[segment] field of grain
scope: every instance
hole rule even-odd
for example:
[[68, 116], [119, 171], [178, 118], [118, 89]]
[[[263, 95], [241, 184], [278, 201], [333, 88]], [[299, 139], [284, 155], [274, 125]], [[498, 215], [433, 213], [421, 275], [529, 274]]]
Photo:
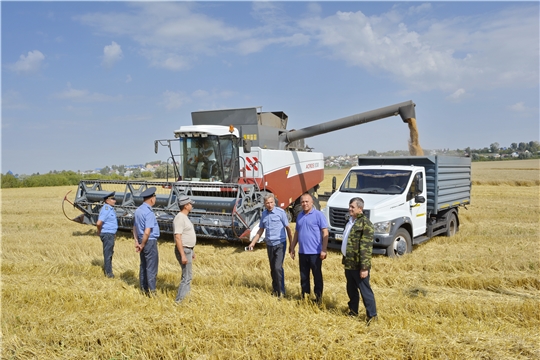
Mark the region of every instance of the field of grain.
[[[412, 255], [396, 260], [377, 255], [373, 260], [372, 281], [380, 320], [367, 328], [363, 314], [357, 319], [346, 317], [347, 298], [340, 254], [332, 250], [323, 265], [325, 288], [322, 308], [300, 298], [298, 263], [288, 258], [284, 261], [287, 297], [281, 300], [272, 297], [268, 261], [264, 248], [245, 253], [240, 245], [203, 241], [197, 245], [191, 297], [180, 306], [174, 306], [174, 298], [181, 274], [169, 237], [159, 241], [160, 260], [157, 298], [144, 297], [138, 290], [139, 259], [129, 233], [118, 233], [113, 262], [115, 280], [103, 277], [101, 243], [93, 228], [67, 221], [61, 211], [62, 196], [74, 187], [2, 189], [2, 271], [2, 359], [527, 359], [540, 358], [540, 315], [539, 160], [474, 163], [472, 204], [461, 211], [461, 230], [452, 238], [439, 237], [414, 248]], [[321, 191], [330, 191], [332, 175], [342, 179], [346, 171], [328, 171]]]

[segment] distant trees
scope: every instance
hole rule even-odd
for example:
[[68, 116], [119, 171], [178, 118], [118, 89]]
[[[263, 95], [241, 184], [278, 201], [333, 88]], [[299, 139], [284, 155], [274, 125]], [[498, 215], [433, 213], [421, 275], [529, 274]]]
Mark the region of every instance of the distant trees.
[[106, 176], [99, 174], [84, 175], [71, 171], [63, 171], [59, 172], [57, 171], [39, 175], [41, 174], [38, 173], [30, 175], [20, 175], [17, 179], [14, 175], [8, 174], [0, 174], [0, 187], [4, 189], [9, 188], [35, 187], [58, 186], [77, 185], [83, 178], [98, 179], [113, 179], [115, 180], [126, 179], [118, 175], [114, 174]]
[[500, 146], [498, 142], [493, 142], [495, 143], [490, 144], [490, 151], [493, 153], [497, 153], [499, 150]]
[[174, 176], [174, 169], [172, 165], [173, 164], [162, 164], [157, 168], [155, 169], [154, 173], [154, 177], [160, 179], [167, 179], [167, 174], [169, 178], [173, 176]]
[[111, 169], [107, 166], [106, 166], [100, 170], [100, 173], [103, 175], [108, 175], [111, 171]]

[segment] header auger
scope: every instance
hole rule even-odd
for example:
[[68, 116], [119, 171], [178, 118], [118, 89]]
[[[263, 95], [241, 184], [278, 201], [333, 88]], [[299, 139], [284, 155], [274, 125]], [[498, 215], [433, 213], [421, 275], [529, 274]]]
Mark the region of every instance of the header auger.
[[258, 224], [263, 207], [263, 198], [268, 193], [273, 193], [277, 200], [275, 204], [286, 210], [292, 222], [301, 210], [299, 199], [302, 194], [307, 192], [314, 196], [314, 205], [318, 208], [317, 190], [324, 177], [324, 162], [322, 153], [313, 152], [304, 143], [305, 138], [400, 114], [403, 121], [415, 117], [414, 103], [409, 101], [293, 131], [286, 131], [288, 116], [282, 112], [260, 112], [258, 107], [248, 108], [192, 112], [192, 125], [182, 126], [174, 132], [175, 139], [155, 140], [155, 153], [160, 146], [168, 147], [170, 155], [168, 161], [174, 166], [173, 181], [146, 181], [82, 180], [79, 184], [73, 206], [83, 213], [71, 221], [94, 225], [97, 221], [105, 194], [116, 191], [116, 206], [119, 229], [131, 231], [133, 226], [133, 216], [136, 208], [144, 202], [140, 194], [149, 187], [154, 186], [158, 189], [156, 203], [153, 208], [162, 233], [173, 233], [172, 222], [179, 209], [176, 199], [181, 195], [186, 194], [195, 201], [194, 209], [189, 216], [199, 237], [235, 241], [250, 241], [258, 229]]

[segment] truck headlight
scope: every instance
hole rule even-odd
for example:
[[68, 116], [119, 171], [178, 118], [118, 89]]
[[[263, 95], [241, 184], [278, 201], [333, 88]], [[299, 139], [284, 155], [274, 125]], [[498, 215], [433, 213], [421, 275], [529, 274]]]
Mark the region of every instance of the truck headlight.
[[390, 230], [391, 222], [389, 221], [384, 221], [382, 222], [378, 222], [373, 224], [375, 233], [385, 234], [389, 234]]

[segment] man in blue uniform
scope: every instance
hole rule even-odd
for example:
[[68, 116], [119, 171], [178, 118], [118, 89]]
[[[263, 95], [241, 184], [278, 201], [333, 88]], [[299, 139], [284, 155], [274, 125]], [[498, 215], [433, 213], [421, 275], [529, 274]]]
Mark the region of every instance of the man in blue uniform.
[[104, 204], [100, 211], [97, 223], [97, 233], [101, 240], [103, 245], [104, 267], [104, 273], [109, 278], [114, 278], [112, 267], [112, 259], [114, 251], [115, 237], [118, 227], [117, 218], [114, 206], [116, 203], [115, 192], [107, 194], [104, 198]]
[[296, 230], [290, 248], [290, 256], [294, 260], [296, 243], [299, 243], [299, 262], [302, 296], [303, 298], [310, 294], [310, 272], [313, 273], [314, 283], [314, 292], [317, 303], [322, 304], [323, 283], [322, 268], [322, 261], [327, 257], [328, 231], [328, 227], [326, 219], [323, 213], [313, 207], [313, 198], [308, 192], [301, 196], [301, 204], [303, 211], [298, 214], [296, 222]]
[[151, 208], [156, 203], [156, 187], [151, 187], [140, 193], [144, 201], [135, 211], [133, 233], [135, 240], [135, 247], [137, 252], [140, 253], [140, 270], [139, 277], [141, 290], [148, 295], [156, 295], [156, 284], [159, 258], [158, 256], [157, 239], [161, 236], [156, 217]]
[[252, 250], [255, 245], [266, 229], [265, 239], [270, 266], [272, 281], [273, 295], [280, 297], [285, 293], [283, 264], [286, 247], [287, 236], [290, 243], [292, 235], [287, 216], [284, 210], [275, 206], [275, 199], [273, 194], [269, 194], [264, 197], [265, 209], [262, 214], [258, 232], [254, 237], [248, 248]]

